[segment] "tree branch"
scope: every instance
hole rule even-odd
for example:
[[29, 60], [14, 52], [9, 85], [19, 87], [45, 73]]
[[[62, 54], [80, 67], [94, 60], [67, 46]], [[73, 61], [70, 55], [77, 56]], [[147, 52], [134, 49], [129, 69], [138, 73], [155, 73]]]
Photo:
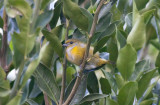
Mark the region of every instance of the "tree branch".
[[3, 13], [3, 22], [4, 20], [3, 30], [2, 43], [2, 47], [0, 51], [0, 64], [5, 71], [6, 73], [8, 69], [7, 68], [7, 56], [6, 55], [8, 46], [7, 42], [8, 36], [7, 37], [8, 29], [7, 25], [8, 23], [8, 17], [4, 8]]
[[88, 56], [91, 43], [91, 39], [95, 31], [98, 18], [99, 13], [102, 6], [105, 0], [101, 0], [100, 3], [97, 8], [95, 13], [94, 18], [90, 32], [89, 37], [87, 43], [87, 45], [84, 58], [80, 67], [81, 67], [79, 72], [79, 76], [78, 76], [71, 92], [67, 99], [63, 105], [69, 105], [75, 94], [78, 88], [81, 81], [83, 75], [83, 71], [85, 67], [87, 58]]
[[[63, 63], [63, 70], [62, 83], [61, 93], [59, 105], [62, 105], [64, 100], [65, 87], [66, 81], [66, 76], [67, 62], [66, 56], [65, 54], [64, 56]], [[66, 21], [66, 28], [65, 41], [68, 39], [69, 26], [69, 22], [67, 18]], [[64, 54], [67, 53], [66, 52], [66, 47], [64, 50]]]

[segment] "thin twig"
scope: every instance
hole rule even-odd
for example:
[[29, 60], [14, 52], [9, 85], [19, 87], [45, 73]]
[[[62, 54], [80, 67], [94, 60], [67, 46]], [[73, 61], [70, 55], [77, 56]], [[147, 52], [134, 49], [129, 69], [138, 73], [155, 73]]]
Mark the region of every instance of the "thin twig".
[[7, 25], [8, 23], [8, 17], [4, 8], [3, 13], [3, 19], [4, 23], [3, 28], [2, 44], [2, 47], [0, 51], [0, 64], [5, 71], [6, 73], [8, 71], [7, 66], [7, 55], [6, 57], [7, 53], [7, 47], [8, 49], [7, 39], [8, 35], [7, 37], [8, 29]]
[[89, 36], [89, 38], [87, 42], [87, 45], [84, 58], [83, 59], [82, 63], [80, 67], [81, 67], [79, 72], [79, 76], [78, 76], [71, 92], [67, 99], [63, 105], [69, 105], [75, 94], [78, 88], [82, 78], [84, 67], [85, 69], [86, 61], [88, 56], [91, 43], [91, 39], [95, 31], [96, 26], [98, 18], [99, 13], [101, 8], [102, 7], [105, 0], [101, 0], [100, 3], [97, 8], [95, 13], [93, 22]]
[[44, 95], [45, 105], [52, 105], [51, 101], [47, 95], [47, 94], [43, 92]]
[[[66, 81], [66, 76], [67, 62], [66, 56], [65, 54], [64, 56], [63, 63], [63, 70], [62, 83], [61, 93], [59, 105], [62, 105], [64, 100], [65, 87]], [[68, 39], [69, 26], [69, 22], [67, 18], [66, 21], [66, 28], [65, 41]], [[64, 50], [64, 54], [67, 53], [66, 52], [66, 47]]]

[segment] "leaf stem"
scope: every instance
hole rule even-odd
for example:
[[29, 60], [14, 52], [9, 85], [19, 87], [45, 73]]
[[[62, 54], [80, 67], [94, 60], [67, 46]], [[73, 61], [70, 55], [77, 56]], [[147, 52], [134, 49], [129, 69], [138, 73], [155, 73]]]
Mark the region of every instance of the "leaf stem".
[[10, 95], [10, 99], [11, 99], [15, 96], [16, 96], [18, 90], [19, 82], [20, 84], [21, 75], [23, 71], [25, 61], [22, 61], [22, 62], [18, 71], [18, 75], [16, 76], [16, 80], [15, 81]]
[[96, 10], [94, 17], [93, 23], [90, 31], [89, 38], [88, 37], [87, 45], [84, 57], [82, 63], [80, 67], [79, 76], [77, 78], [72, 90], [70, 94], [63, 105], [69, 105], [75, 94], [78, 88], [81, 81], [83, 75], [83, 71], [85, 67], [87, 59], [88, 56], [91, 43], [91, 40], [93, 35], [95, 31], [98, 18], [99, 13], [101, 9], [101, 7], [102, 7], [105, 0], [101, 0]]
[[[63, 63], [63, 72], [62, 81], [62, 85], [61, 92], [59, 105], [62, 105], [64, 100], [65, 87], [66, 81], [66, 76], [67, 62], [66, 56], [65, 54], [64, 56]], [[66, 19], [66, 31], [65, 36], [65, 40], [66, 42], [68, 38], [69, 26], [69, 21], [70, 20]], [[66, 52], [66, 47], [64, 50], [64, 54], [67, 53]]]

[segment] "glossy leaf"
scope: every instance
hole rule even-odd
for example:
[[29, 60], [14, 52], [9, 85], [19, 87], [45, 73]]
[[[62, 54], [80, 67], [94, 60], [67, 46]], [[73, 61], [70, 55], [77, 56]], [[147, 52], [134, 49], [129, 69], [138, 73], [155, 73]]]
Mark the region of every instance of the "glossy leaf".
[[0, 88], [2, 89], [9, 90], [10, 89], [10, 85], [9, 81], [4, 78], [6, 78], [6, 74], [2, 68], [0, 66]]
[[42, 29], [47, 25], [52, 18], [53, 16], [53, 11], [49, 10], [51, 11], [46, 11], [38, 16], [38, 17], [36, 21], [34, 29], [35, 28], [36, 29], [40, 27]]
[[160, 56], [160, 52], [159, 52], [156, 59], [155, 65], [157, 68], [158, 66], [160, 70]]
[[119, 50], [125, 46], [126, 44], [126, 39], [125, 38], [119, 30], [116, 30], [116, 34], [117, 44], [118, 50]]
[[138, 86], [137, 82], [129, 82], [125, 84], [120, 90], [118, 94], [118, 98], [117, 96], [118, 100], [119, 105], [128, 105], [132, 100], [135, 96], [137, 89], [138, 91]]
[[80, 102], [80, 104], [84, 103], [85, 102], [89, 102], [99, 99], [107, 97], [107, 95], [95, 93], [93, 94], [91, 94], [84, 97]]
[[[89, 21], [87, 17], [85, 16], [87, 15], [84, 15], [79, 6], [70, 0], [63, 0], [63, 10], [65, 17], [72, 20], [77, 27], [83, 30], [88, 31], [89, 23]], [[79, 18], [80, 17], [82, 18]]]
[[22, 96], [19, 91], [16, 96], [7, 103], [6, 105], [20, 105], [20, 101]]
[[90, 72], [87, 79], [87, 88], [90, 93], [98, 93], [99, 91], [99, 87], [98, 80], [95, 73], [94, 72]]
[[40, 63], [37, 68], [33, 75], [34, 75], [35, 78], [38, 85], [39, 85], [40, 89], [46, 93], [47, 93], [48, 96], [57, 103], [58, 103], [58, 102], [60, 95], [60, 91], [57, 84], [55, 80], [54, 74], [44, 65]]
[[149, 0], [144, 0], [138, 1], [140, 0], [135, 0], [135, 2], [137, 6], [138, 10], [143, 9], [146, 5]]
[[121, 75], [117, 74], [115, 74], [115, 78], [117, 85], [119, 89], [124, 86], [125, 82]]
[[118, 89], [116, 81], [111, 73], [107, 72], [103, 70], [104, 71], [102, 71], [105, 76], [107, 79], [111, 87], [116, 94], [117, 91], [117, 87]]
[[24, 0], [5, 0], [6, 11], [7, 11], [8, 16], [13, 17], [15, 17], [17, 15], [22, 15], [27, 19], [29, 19], [31, 16], [32, 11], [31, 8], [28, 3]]
[[148, 86], [154, 74], [157, 69], [158, 68], [154, 69], [142, 75], [141, 79], [138, 81], [138, 90], [136, 94], [137, 99], [141, 98]]
[[21, 83], [21, 88], [23, 88], [27, 82], [27, 81], [36, 69], [41, 59], [45, 52], [46, 48], [48, 44], [47, 44], [43, 46], [40, 51], [38, 58], [32, 61], [29, 65], [27, 69], [23, 78], [22, 85]]
[[58, 33], [52, 33], [46, 30], [43, 30], [42, 32], [46, 38], [51, 44], [54, 49], [55, 52], [61, 57], [62, 57], [62, 46], [57, 36]]
[[86, 81], [88, 76], [87, 73], [86, 75], [82, 75], [84, 76], [82, 77], [81, 82], [76, 93], [75, 94], [75, 95], [70, 104], [70, 105], [74, 105], [80, 103], [83, 98], [85, 95], [87, 87], [87, 81]]
[[105, 94], [111, 94], [111, 87], [107, 79], [103, 78], [100, 78], [101, 89], [104, 95]]
[[132, 74], [135, 68], [135, 64], [137, 59], [137, 54], [134, 48], [129, 44], [128, 44], [120, 50], [119, 53], [117, 60], [117, 67], [122, 76], [123, 76], [124, 80], [128, 80]]
[[146, 100], [142, 101], [139, 105], [151, 105], [153, 102], [153, 100]]
[[72, 67], [67, 67], [66, 74], [66, 80], [68, 84], [69, 84], [73, 77], [73, 76], [76, 72], [76, 70]]
[[144, 44], [146, 39], [145, 25], [144, 20], [144, 16], [139, 15], [138, 9], [137, 11], [134, 1], [133, 3], [133, 21], [132, 23], [133, 27], [127, 38], [127, 43], [129, 43], [137, 50], [138, 50], [143, 47]]
[[119, 104], [115, 101], [109, 98], [106, 98], [106, 105], [117, 105]]
[[47, 4], [48, 6], [50, 2], [55, 0], [42, 0], [41, 7], [41, 9], [45, 9], [47, 6]]
[[57, 1], [57, 6], [55, 3], [56, 6], [54, 10], [53, 11], [53, 16], [50, 22], [50, 25], [51, 29], [55, 27], [56, 27], [56, 25], [58, 21], [60, 15], [62, 4], [62, 2]]
[[148, 65], [148, 61], [143, 60], [141, 61], [137, 63], [136, 62], [134, 73], [133, 71], [131, 78], [130, 76], [130, 80], [135, 81], [135, 80], [139, 80], [139, 79], [143, 73], [146, 69], [150, 69], [145, 67]]
[[150, 42], [156, 49], [160, 51], [160, 43], [156, 40], [150, 40]]

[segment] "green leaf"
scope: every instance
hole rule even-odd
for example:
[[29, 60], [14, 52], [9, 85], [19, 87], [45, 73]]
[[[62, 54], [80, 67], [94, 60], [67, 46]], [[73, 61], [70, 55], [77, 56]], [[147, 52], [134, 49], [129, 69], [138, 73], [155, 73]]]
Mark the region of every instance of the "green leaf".
[[0, 15], [0, 28], [3, 28], [3, 23], [4, 25], [3, 20]]
[[116, 31], [116, 36], [117, 42], [117, 46], [119, 50], [125, 46], [126, 44], [126, 40], [124, 36], [122, 34], [117, 28]]
[[107, 97], [106, 100], [106, 105], [117, 105], [119, 104], [115, 101]]
[[50, 11], [46, 11], [38, 16], [38, 17], [36, 21], [34, 29], [35, 28], [36, 29], [40, 27], [42, 29], [49, 23], [53, 16], [53, 12], [51, 9]]
[[148, 24], [150, 20], [153, 16], [153, 14], [155, 11], [155, 9], [150, 9], [152, 10], [149, 10], [141, 14], [144, 16], [144, 23], [147, 24]]
[[160, 51], [160, 43], [156, 40], [150, 40], [150, 42], [156, 49]]
[[50, 5], [48, 4], [50, 3], [56, 0], [42, 0], [41, 5], [41, 9], [44, 9], [48, 6], [46, 5]]
[[2, 68], [0, 66], [0, 88], [7, 90], [11, 89], [10, 88], [10, 84], [9, 81], [4, 78], [6, 78], [6, 74]]
[[129, 80], [136, 81], [134, 80], [139, 80], [139, 79], [143, 73], [146, 69], [150, 69], [145, 67], [148, 65], [148, 61], [144, 60], [143, 60], [141, 61], [137, 63], [136, 63], [134, 72], [132, 74]]
[[111, 9], [111, 13], [113, 14], [111, 19], [112, 21], [113, 22], [121, 19], [122, 15], [120, 11], [116, 6], [118, 4], [114, 4]]
[[137, 54], [134, 48], [129, 44], [128, 44], [120, 50], [119, 53], [117, 61], [117, 67], [122, 76], [123, 76], [124, 80], [128, 80], [132, 74], [135, 68], [135, 64], [137, 59]]
[[145, 7], [149, 0], [142, 0], [138, 1], [140, 0], [135, 0], [135, 2], [137, 6], [138, 10], [145, 8]]
[[119, 0], [117, 3], [117, 8], [120, 10], [118, 11], [122, 11], [120, 12], [126, 14], [131, 11], [130, 3], [129, 0]]
[[98, 80], [96, 76], [95, 72], [90, 72], [87, 79], [87, 88], [90, 93], [98, 93], [99, 91], [99, 87]]
[[151, 105], [153, 102], [153, 100], [149, 99], [151, 100], [146, 100], [142, 101], [139, 105]]
[[118, 89], [116, 81], [111, 73], [107, 72], [103, 70], [102, 71], [103, 73], [107, 79], [111, 87], [116, 94], [117, 92], [117, 87]]
[[121, 75], [117, 74], [115, 74], [115, 77], [117, 85], [119, 89], [124, 86], [125, 82]]
[[74, 68], [72, 67], [67, 67], [66, 74], [66, 80], [68, 84], [69, 84], [72, 79], [73, 76], [76, 72]]
[[19, 91], [16, 96], [7, 103], [6, 105], [20, 105], [20, 101], [22, 96]]
[[78, 5], [70, 0], [63, 0], [63, 10], [65, 17], [72, 20], [77, 27], [85, 31], [88, 31], [89, 25], [89, 21], [85, 14], [83, 14], [83, 13]]
[[17, 15], [23, 15], [26, 19], [30, 19], [32, 12], [32, 10], [29, 4], [24, 0], [5, 0], [5, 3], [6, 11], [8, 15], [9, 16], [13, 18], [14, 17]]
[[55, 101], [55, 103], [59, 103], [58, 102], [60, 95], [60, 91], [56, 82], [56, 80], [53, 73], [44, 65], [40, 63], [37, 68], [35, 72], [33, 74], [35, 78], [38, 85], [39, 85], [40, 89], [46, 93], [47, 93], [47, 94], [51, 99]]
[[31, 76], [36, 69], [41, 59], [45, 52], [46, 48], [48, 44], [47, 44], [43, 46], [40, 51], [38, 58], [32, 61], [29, 65], [26, 71], [22, 81], [21, 88], [23, 88], [27, 82], [27, 81]]
[[111, 61], [116, 62], [118, 55], [118, 51], [117, 42], [115, 36], [114, 36], [110, 38], [107, 43], [107, 52], [110, 54], [109, 59]]
[[85, 75], [85, 73], [82, 77], [81, 82], [76, 93], [75, 94], [75, 95], [70, 104], [71, 105], [75, 105], [79, 103], [80, 103], [80, 102], [85, 95], [87, 86], [87, 80], [88, 74]]
[[100, 78], [101, 89], [104, 95], [105, 94], [111, 94], [111, 87], [107, 79], [105, 78]]
[[59, 33], [52, 33], [46, 30], [42, 30], [42, 32], [46, 38], [51, 44], [54, 49], [55, 53], [56, 52], [61, 58], [62, 56], [63, 51], [61, 43], [58, 38], [57, 35]]
[[132, 27], [133, 25], [132, 29], [127, 38], [127, 43], [129, 43], [137, 50], [138, 50], [143, 47], [144, 44], [146, 40], [146, 33], [145, 28], [144, 17], [143, 15], [139, 15], [139, 13], [137, 9], [136, 8], [135, 2], [133, 2], [133, 12]]
[[54, 10], [53, 9], [53, 13], [54, 13], [52, 18], [50, 22], [50, 25], [51, 29], [55, 27], [56, 27], [56, 25], [57, 23], [61, 12], [62, 2], [57, 1], [57, 6], [55, 3], [56, 6]]
[[157, 58], [156, 59], [155, 65], [157, 68], [158, 66], [160, 70], [160, 53], [159, 51]]
[[84, 97], [80, 102], [80, 104], [84, 103], [85, 102], [91, 102], [95, 100], [107, 97], [107, 95], [95, 93], [93, 94], [91, 94]]
[[154, 69], [142, 75], [141, 79], [138, 81], [138, 90], [136, 94], [137, 99], [140, 99], [144, 93], [148, 86], [154, 74], [157, 69], [158, 68]]
[[94, 53], [95, 53], [101, 49], [107, 42], [111, 36], [106, 36], [104, 37], [98, 41], [94, 47]]
[[138, 91], [138, 86], [137, 82], [129, 82], [127, 83], [119, 90], [118, 97], [117, 96], [119, 105], [128, 105], [132, 100], [135, 96], [137, 89]]

